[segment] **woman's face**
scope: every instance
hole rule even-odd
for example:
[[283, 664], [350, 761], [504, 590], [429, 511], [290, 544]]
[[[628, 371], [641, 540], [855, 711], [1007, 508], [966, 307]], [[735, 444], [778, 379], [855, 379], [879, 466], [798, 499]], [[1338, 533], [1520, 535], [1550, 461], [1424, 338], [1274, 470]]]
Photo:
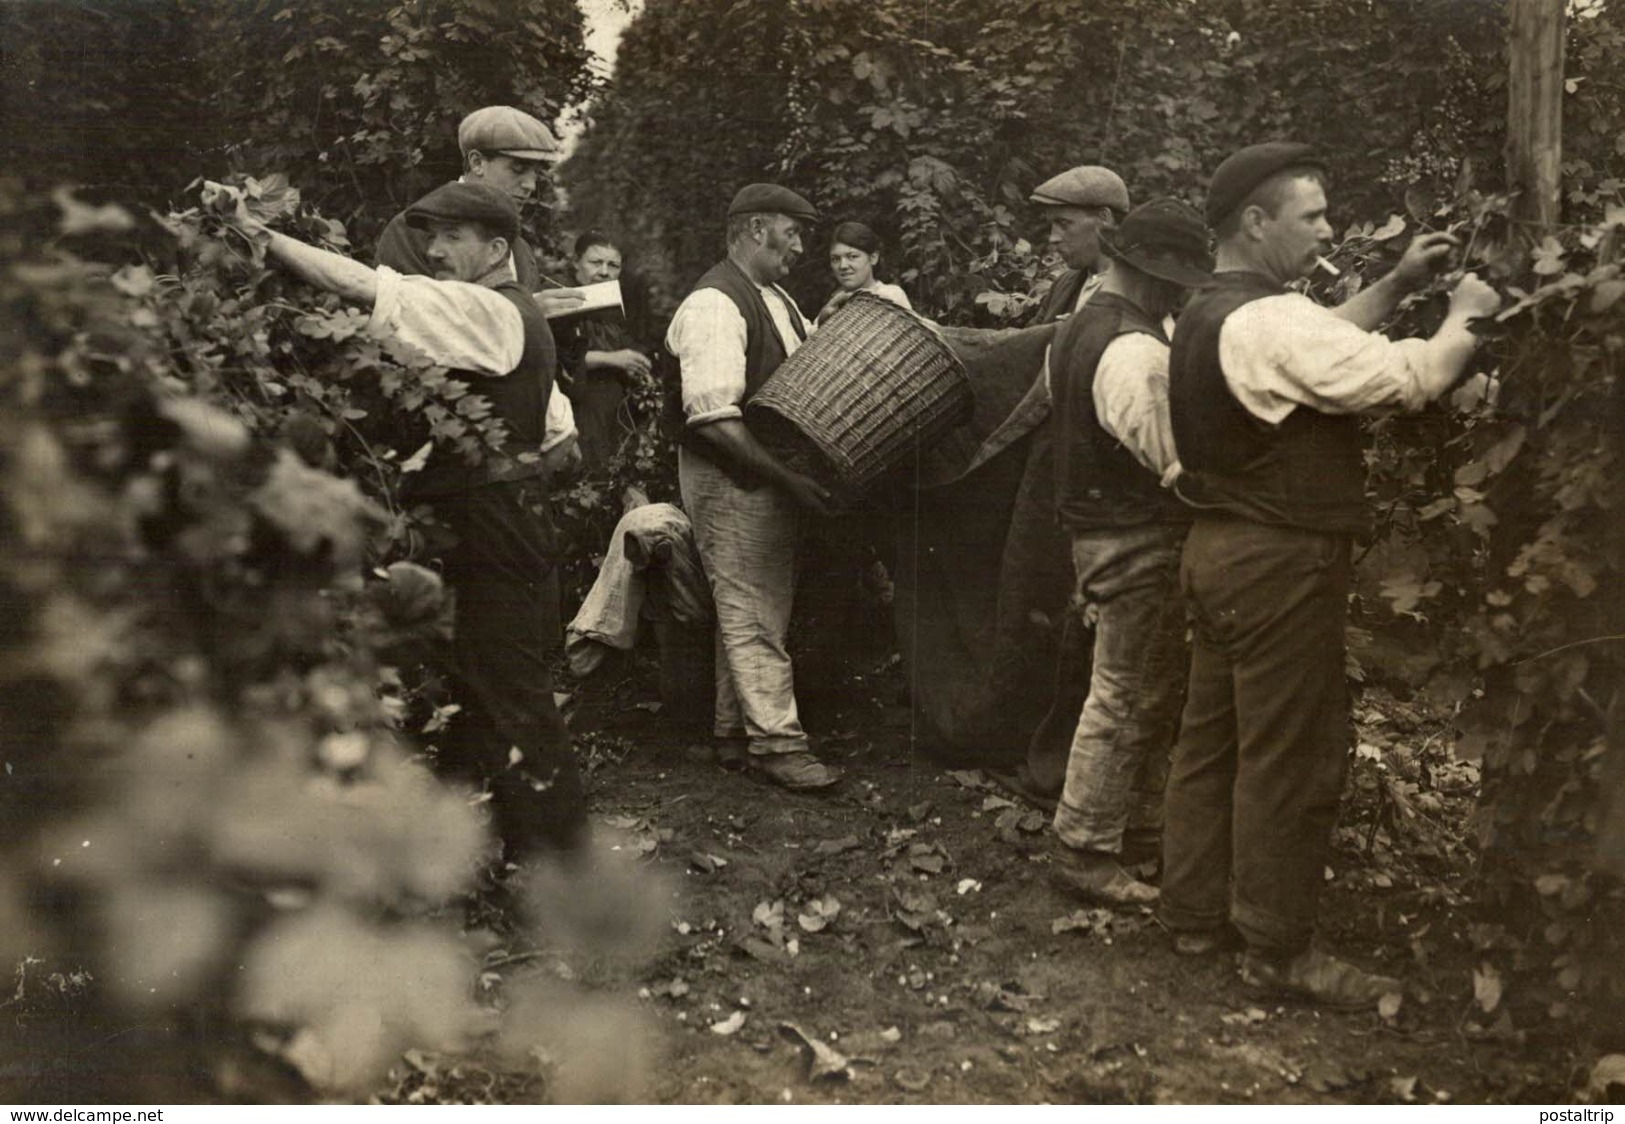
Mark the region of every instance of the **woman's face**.
[[863, 288], [872, 282], [874, 277], [874, 269], [880, 255], [869, 253], [844, 243], [837, 242], [832, 245], [830, 256], [831, 267], [838, 284], [843, 290], [855, 291]]
[[609, 245], [595, 245], [587, 248], [575, 262], [576, 280], [578, 284], [593, 284], [619, 279], [622, 267], [622, 259], [619, 250]]

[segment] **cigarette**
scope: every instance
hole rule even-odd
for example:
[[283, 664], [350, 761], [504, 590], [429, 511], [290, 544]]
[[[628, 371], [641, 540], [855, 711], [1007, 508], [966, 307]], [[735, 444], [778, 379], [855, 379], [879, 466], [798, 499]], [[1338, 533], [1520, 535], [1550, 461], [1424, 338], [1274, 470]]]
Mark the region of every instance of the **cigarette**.
[[1333, 277], [1339, 277], [1342, 271], [1336, 266], [1323, 256], [1317, 256], [1315, 260], [1317, 265]]

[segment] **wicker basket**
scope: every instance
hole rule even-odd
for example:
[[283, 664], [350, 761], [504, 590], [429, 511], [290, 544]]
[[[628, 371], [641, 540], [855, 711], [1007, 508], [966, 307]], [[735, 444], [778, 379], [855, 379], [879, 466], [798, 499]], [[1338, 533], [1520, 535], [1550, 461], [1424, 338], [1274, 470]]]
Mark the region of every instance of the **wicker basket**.
[[968, 379], [960, 360], [930, 325], [914, 314], [882, 298], [858, 292], [779, 366], [746, 404], [746, 419], [771, 447], [799, 444], [793, 437], [804, 438], [827, 464], [833, 481], [844, 490], [860, 490], [912, 455], [915, 449], [963, 421], [974, 400]]

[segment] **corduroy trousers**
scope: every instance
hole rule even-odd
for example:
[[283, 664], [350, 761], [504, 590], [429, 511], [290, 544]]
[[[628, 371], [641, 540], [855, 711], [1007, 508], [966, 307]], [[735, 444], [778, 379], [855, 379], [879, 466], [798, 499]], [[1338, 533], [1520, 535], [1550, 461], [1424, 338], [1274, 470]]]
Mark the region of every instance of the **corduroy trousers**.
[[1293, 954], [1309, 945], [1347, 767], [1349, 703], [1346, 684], [1344, 629], [1352, 569], [1349, 536], [1233, 520], [1199, 519], [1186, 539], [1180, 577], [1192, 616], [1194, 639], [1188, 694], [1167, 789], [1161, 918], [1174, 931], [1214, 929], [1230, 919], [1251, 947], [1274, 954]]

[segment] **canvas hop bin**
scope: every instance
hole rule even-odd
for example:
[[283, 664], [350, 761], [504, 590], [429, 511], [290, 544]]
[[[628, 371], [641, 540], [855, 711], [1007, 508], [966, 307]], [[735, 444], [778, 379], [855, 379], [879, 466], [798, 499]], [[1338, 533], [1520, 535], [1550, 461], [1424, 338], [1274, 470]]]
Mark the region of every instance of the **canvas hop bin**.
[[[752, 430], [774, 451], [791, 451], [790, 462], [848, 495], [860, 491], [909, 458], [919, 448], [965, 420], [974, 403], [968, 376], [958, 357], [931, 326], [914, 314], [882, 298], [859, 292], [787, 358], [748, 401], [745, 414]], [[817, 453], [813, 464], [797, 454], [808, 446]]]

